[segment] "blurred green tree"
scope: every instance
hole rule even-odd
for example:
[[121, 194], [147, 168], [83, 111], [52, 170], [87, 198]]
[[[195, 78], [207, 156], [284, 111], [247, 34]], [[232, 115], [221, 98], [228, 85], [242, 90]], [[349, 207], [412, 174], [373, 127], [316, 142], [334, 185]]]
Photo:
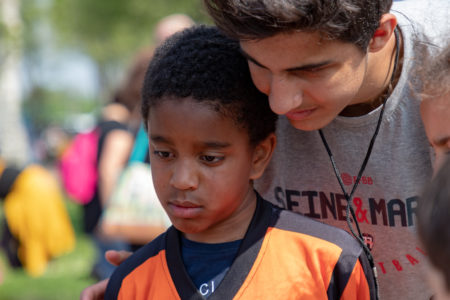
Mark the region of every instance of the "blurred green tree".
[[118, 79], [118, 75], [122, 73], [123, 67], [137, 50], [152, 43], [154, 27], [160, 18], [175, 13], [185, 13], [199, 23], [208, 23], [209, 19], [204, 11], [201, 0], [82, 0], [53, 0], [51, 15], [52, 24], [61, 46], [77, 48], [92, 57], [98, 66], [99, 81], [101, 90], [106, 93], [112, 88]]
[[22, 93], [20, 79], [20, 74], [23, 44], [23, 24], [20, 12], [21, 3], [20, 0], [1, 0], [0, 5], [0, 104], [0, 152], [3, 158], [10, 163], [21, 166], [27, 162], [29, 157], [28, 148], [28, 142], [24, 127], [21, 118], [21, 107]]

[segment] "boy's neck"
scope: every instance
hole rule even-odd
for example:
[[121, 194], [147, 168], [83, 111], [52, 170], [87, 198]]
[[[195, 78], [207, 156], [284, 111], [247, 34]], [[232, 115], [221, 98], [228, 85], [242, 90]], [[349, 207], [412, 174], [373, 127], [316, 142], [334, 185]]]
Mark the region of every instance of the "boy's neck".
[[[395, 87], [401, 74], [403, 58], [403, 48], [401, 34], [399, 34], [399, 58], [396, 68], [395, 65], [395, 57], [397, 49], [395, 35], [393, 34], [385, 48], [377, 52], [372, 52], [367, 54], [367, 66], [366, 77], [360, 91], [356, 97], [358, 99], [368, 99], [368, 100], [348, 106], [338, 115], [348, 117], [355, 117], [365, 115], [379, 107], [388, 98]], [[391, 86], [391, 78], [393, 79]], [[395, 68], [395, 75], [393, 73]]]

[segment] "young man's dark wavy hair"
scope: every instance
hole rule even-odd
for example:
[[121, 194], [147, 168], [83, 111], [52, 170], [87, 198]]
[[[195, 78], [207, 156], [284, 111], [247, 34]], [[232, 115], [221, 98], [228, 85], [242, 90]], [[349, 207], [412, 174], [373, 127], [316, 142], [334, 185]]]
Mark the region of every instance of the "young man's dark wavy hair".
[[207, 11], [219, 28], [229, 36], [241, 40], [255, 40], [267, 38], [283, 32], [301, 31], [306, 32], [319, 32], [326, 38], [352, 43], [365, 52], [371, 38], [378, 27], [381, 16], [389, 11], [392, 5], [392, 0], [204, 0]]
[[142, 116], [147, 126], [150, 109], [169, 98], [179, 101], [189, 97], [199, 102], [203, 102], [211, 107], [226, 117], [232, 118], [239, 127], [247, 130], [251, 144], [255, 145], [264, 139], [275, 130], [276, 115], [271, 111], [267, 97], [256, 89], [250, 75], [246, 59], [241, 55], [238, 42], [227, 37], [216, 28], [203, 25], [187, 29], [172, 36], [156, 50], [145, 77], [142, 93]]

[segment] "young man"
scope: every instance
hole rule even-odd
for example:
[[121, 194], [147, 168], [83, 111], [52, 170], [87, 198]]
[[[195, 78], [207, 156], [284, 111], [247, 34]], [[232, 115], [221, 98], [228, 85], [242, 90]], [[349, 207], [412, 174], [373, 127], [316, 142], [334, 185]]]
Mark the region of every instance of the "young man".
[[[431, 176], [431, 162], [428, 144], [419, 114], [419, 99], [411, 71], [421, 60], [426, 47], [448, 39], [449, 1], [398, 1], [391, 10], [392, 1], [354, 0], [344, 1], [276, 0], [270, 1], [204, 0], [208, 10], [218, 27], [228, 35], [240, 40], [241, 49], [248, 61], [253, 80], [258, 89], [268, 95], [271, 109], [280, 115], [276, 134], [279, 141], [272, 160], [261, 179], [255, 182], [255, 187], [266, 199], [285, 208], [348, 230], [350, 225], [358, 236], [357, 220], [361, 235], [371, 250], [378, 270], [381, 299], [428, 299], [431, 293], [426, 284], [424, 268], [425, 254], [414, 234], [414, 219], [418, 196], [423, 185]], [[354, 209], [354, 215], [346, 210], [348, 197]]]
[[262, 199], [253, 188], [253, 181], [263, 173], [274, 149], [276, 116], [270, 109], [265, 95], [259, 92], [252, 83], [246, 61], [240, 54], [238, 42], [227, 38], [214, 27], [199, 26], [174, 35], [156, 51], [148, 70], [144, 84], [142, 112], [149, 136], [151, 168], [156, 192], [173, 225], [155, 240], [143, 247], [118, 267], [110, 279], [106, 292], [105, 299], [282, 299], [371, 299], [375, 298], [372, 273], [361, 245], [347, 232], [279, 208]]

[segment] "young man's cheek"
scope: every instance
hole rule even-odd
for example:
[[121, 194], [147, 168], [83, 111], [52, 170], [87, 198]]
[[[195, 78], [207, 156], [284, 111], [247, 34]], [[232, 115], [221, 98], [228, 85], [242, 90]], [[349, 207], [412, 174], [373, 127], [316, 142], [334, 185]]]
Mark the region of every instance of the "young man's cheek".
[[271, 76], [270, 71], [266, 70], [263, 69], [251, 63], [249, 63], [249, 67], [251, 75], [252, 80], [258, 90], [263, 93], [267, 95], [271, 94], [270, 93], [270, 84]]

